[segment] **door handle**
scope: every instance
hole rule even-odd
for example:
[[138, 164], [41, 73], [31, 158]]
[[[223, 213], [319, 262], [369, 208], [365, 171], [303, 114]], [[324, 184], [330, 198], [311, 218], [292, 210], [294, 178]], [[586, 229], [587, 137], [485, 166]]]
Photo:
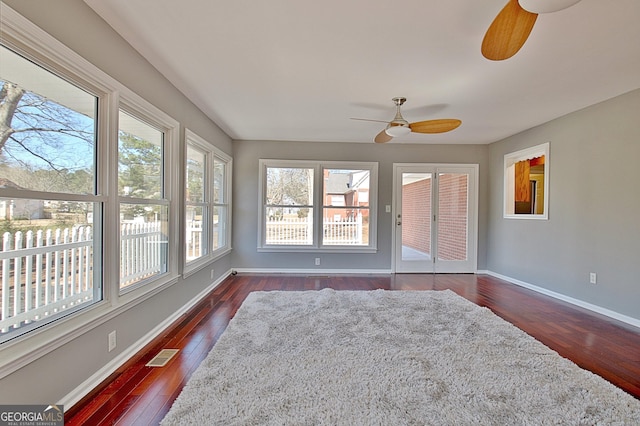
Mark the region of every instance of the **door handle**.
[[397, 225], [400, 226], [401, 225], [401, 221], [397, 221]]

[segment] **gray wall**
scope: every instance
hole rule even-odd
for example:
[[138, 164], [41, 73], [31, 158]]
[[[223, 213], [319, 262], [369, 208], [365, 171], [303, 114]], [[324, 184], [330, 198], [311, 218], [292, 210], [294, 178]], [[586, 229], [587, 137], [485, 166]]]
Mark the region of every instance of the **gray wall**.
[[[212, 283], [209, 267], [138, 305], [12, 374], [0, 380], [0, 403], [56, 403], [115, 357], [125, 348], [133, 344]], [[6, 0], [7, 4], [99, 68], [201, 136], [212, 142], [220, 149], [231, 154], [231, 140], [211, 121], [120, 37], [81, 0]], [[230, 256], [228, 255], [213, 265], [217, 274], [216, 279], [231, 269]], [[118, 347], [112, 352], [107, 352], [107, 333], [112, 330], [118, 330]], [[185, 134], [182, 128], [181, 139]]]
[[[640, 320], [640, 192], [637, 173], [640, 154], [640, 89], [607, 101], [576, 112], [490, 145], [490, 208], [487, 265], [488, 270], [626, 315]], [[549, 221], [506, 219], [502, 218], [503, 154], [550, 141], [550, 172]], [[597, 272], [597, 285], [589, 284], [589, 272]]]
[[[392, 255], [392, 215], [385, 212], [384, 206], [392, 204], [393, 163], [446, 163], [479, 164], [479, 206], [478, 269], [486, 269], [485, 245], [487, 240], [486, 227], [488, 208], [488, 147], [483, 145], [418, 145], [389, 143], [385, 144], [288, 142], [244, 141], [234, 141], [234, 184], [233, 201], [234, 241], [233, 262], [234, 268], [263, 269], [269, 268], [319, 270], [335, 269], [370, 270], [390, 270]], [[379, 163], [378, 178], [378, 252], [373, 254], [279, 253], [257, 252], [258, 215], [259, 211], [258, 198], [259, 158], [310, 160], [374, 161]], [[321, 257], [321, 266], [314, 266], [314, 257]]]

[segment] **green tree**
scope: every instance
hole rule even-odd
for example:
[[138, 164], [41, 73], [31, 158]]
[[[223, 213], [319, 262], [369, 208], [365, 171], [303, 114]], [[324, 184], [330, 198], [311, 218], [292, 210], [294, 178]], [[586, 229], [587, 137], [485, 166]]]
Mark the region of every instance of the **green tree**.
[[[162, 168], [162, 146], [153, 143], [130, 133], [119, 131], [118, 175], [118, 187], [120, 195], [134, 199], [160, 199], [163, 195]], [[161, 213], [153, 209], [149, 210], [149, 206], [137, 204], [122, 204], [121, 211], [125, 217], [130, 219], [155, 213]]]

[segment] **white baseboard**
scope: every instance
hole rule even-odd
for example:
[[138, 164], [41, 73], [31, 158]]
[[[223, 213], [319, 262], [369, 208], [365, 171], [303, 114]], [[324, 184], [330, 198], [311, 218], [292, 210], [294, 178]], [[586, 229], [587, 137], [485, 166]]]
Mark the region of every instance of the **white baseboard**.
[[490, 271], [485, 271], [486, 274], [509, 282], [511, 283], [531, 290], [551, 297], [586, 309], [633, 326], [640, 328], [640, 320], [608, 309], [600, 306], [596, 305], [559, 293], [510, 277]]
[[259, 274], [290, 274], [314, 276], [337, 275], [389, 275], [393, 273], [390, 269], [382, 269], [378, 270], [372, 269], [301, 269], [266, 268], [238, 268], [233, 270], [240, 273]]
[[132, 345], [128, 347], [116, 357], [91, 376], [68, 394], [63, 397], [59, 404], [64, 406], [67, 409], [72, 407], [99, 385], [119, 368], [132, 358], [148, 344], [165, 331], [171, 324], [188, 311], [205, 297], [225, 279], [233, 272], [229, 270], [179, 309], [151, 330], [144, 336]]

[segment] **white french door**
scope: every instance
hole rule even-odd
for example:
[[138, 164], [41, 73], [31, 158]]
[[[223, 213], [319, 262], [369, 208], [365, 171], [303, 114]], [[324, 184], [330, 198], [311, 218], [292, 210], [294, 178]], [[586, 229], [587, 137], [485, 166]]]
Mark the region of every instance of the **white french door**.
[[475, 272], [477, 263], [476, 256], [477, 226], [477, 187], [478, 165], [418, 164], [394, 164], [393, 214], [394, 218], [394, 271], [398, 273], [432, 273]]

